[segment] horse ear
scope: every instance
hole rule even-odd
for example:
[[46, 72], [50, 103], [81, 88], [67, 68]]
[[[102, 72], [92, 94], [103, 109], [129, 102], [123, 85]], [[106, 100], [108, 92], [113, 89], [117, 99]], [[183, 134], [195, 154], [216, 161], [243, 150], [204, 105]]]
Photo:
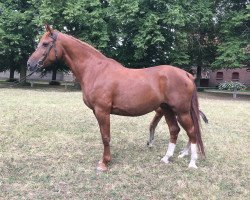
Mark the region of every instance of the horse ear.
[[50, 24], [49, 26], [46, 22], [45, 27], [46, 31], [52, 33], [53, 30], [52, 29], [50, 26]]

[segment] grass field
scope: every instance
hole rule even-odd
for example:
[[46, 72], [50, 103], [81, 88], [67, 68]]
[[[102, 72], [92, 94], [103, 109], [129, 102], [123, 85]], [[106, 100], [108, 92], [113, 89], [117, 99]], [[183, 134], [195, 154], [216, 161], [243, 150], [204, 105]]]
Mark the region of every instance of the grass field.
[[111, 132], [112, 140], [111, 144], [112, 160], [109, 171], [105, 173], [97, 173], [95, 167], [102, 154], [102, 144], [98, 126], [93, 114], [82, 102], [81, 92], [65, 92], [61, 90], [50, 90], [0, 89], [0, 199], [139, 199], [232, 199], [249, 199], [250, 193], [250, 147], [250, 101], [246, 99], [240, 100], [234, 100], [211, 96], [211, 94], [200, 94], [200, 106], [210, 120], [208, 125], [203, 124], [203, 136], [207, 155], [206, 159], [198, 160], [197, 164], [199, 168], [195, 170], [188, 169], [189, 158], [178, 159], [177, 155], [187, 142], [187, 135], [182, 131], [179, 136], [176, 151], [172, 162], [167, 165], [160, 163], [160, 158], [165, 155], [169, 134], [165, 122], [162, 120], [157, 128], [155, 146], [151, 149], [147, 148], [146, 143], [148, 136], [148, 127], [154, 113], [134, 118], [111, 116]]

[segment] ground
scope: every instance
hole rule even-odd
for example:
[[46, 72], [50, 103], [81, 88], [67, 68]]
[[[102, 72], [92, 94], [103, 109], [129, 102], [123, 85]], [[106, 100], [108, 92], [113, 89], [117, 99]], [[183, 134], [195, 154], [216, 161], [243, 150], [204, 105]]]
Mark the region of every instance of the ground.
[[210, 120], [208, 125], [202, 123], [203, 131], [203, 138], [206, 149], [206, 158], [198, 160], [197, 164], [199, 168], [195, 170], [188, 169], [189, 157], [182, 159], [177, 158], [179, 152], [187, 142], [187, 136], [183, 130], [180, 134], [175, 153], [171, 163], [167, 165], [160, 163], [160, 158], [165, 155], [169, 135], [166, 123], [162, 120], [157, 128], [155, 146], [150, 150], [146, 145], [148, 134], [148, 127], [154, 113], [143, 116], [131, 118], [127, 117], [112, 116], [111, 121], [112, 142], [111, 143], [112, 160], [108, 173], [97, 173], [95, 167], [102, 154], [102, 144], [98, 126], [93, 114], [82, 102], [82, 94], [77, 91], [72, 92], [50, 89], [41, 89], [0, 89], [0, 189], [0, 199], [151, 199], [248, 199], [249, 195], [250, 163], [249, 153], [250, 135], [250, 100], [245, 98], [234, 100], [228, 97], [214, 97], [213, 94], [200, 93], [200, 107]]

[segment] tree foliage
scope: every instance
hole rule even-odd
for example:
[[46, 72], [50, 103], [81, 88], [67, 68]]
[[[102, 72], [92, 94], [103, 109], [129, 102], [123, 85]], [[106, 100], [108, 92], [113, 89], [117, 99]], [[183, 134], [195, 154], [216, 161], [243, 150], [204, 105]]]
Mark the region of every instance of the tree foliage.
[[33, 50], [35, 45], [35, 41], [33, 39], [35, 34], [37, 34], [35, 26], [32, 21], [34, 14], [34, 9], [32, 5], [28, 2], [24, 0], [20, 0], [12, 1], [10, 0], [0, 1], [0, 11], [1, 9], [0, 18], [0, 63], [0, 69], [4, 70], [7, 68], [13, 67], [20, 72], [22, 68], [26, 68], [26, 62], [29, 55]]
[[[106, 55], [119, 61], [128, 67], [138, 68], [164, 64], [170, 64], [187, 69], [193, 66], [198, 66], [198, 75], [202, 68], [242, 67], [248, 65], [249, 59], [249, 13], [248, 0], [177, 0], [173, 1], [165, 0], [64, 0], [60, 1], [50, 0], [25, 0], [0, 0], [0, 70], [5, 70], [14, 66], [16, 70], [24, 69], [29, 55], [33, 52], [40, 35], [44, 33], [43, 24], [48, 23], [58, 30], [72, 35], [91, 44]], [[60, 70], [65, 70], [65, 67], [60, 65]]]
[[218, 4], [217, 13], [217, 22], [219, 31], [218, 34], [218, 49], [217, 53], [216, 60], [213, 64], [213, 68], [219, 68], [223, 67], [230, 68], [244, 67], [249, 66], [250, 56], [249, 48], [249, 44], [250, 38], [249, 39], [250, 31], [250, 15], [249, 13], [250, 9], [249, 0], [233, 0], [227, 1], [223, 0]]

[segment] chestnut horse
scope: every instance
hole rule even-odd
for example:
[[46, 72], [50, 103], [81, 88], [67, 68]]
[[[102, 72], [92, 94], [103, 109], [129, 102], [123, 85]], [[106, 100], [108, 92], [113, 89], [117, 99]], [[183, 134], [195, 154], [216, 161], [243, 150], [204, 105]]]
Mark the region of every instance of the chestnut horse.
[[[110, 150], [110, 114], [129, 116], [140, 116], [156, 110], [157, 112], [154, 123], [164, 116], [168, 125], [170, 133], [170, 140], [166, 154], [162, 159], [162, 162], [169, 163], [169, 158], [173, 155], [178, 134], [180, 130], [178, 123], [185, 129], [189, 138], [188, 147], [184, 149], [180, 156], [182, 157], [188, 154], [190, 148], [191, 150], [191, 160], [188, 167], [197, 168], [196, 164], [197, 156], [197, 145], [202, 155], [204, 151], [199, 122], [199, 112], [197, 94], [193, 76], [182, 69], [167, 65], [158, 66], [142, 69], [129, 69], [124, 67], [116, 61], [105, 56], [97, 50], [88, 44], [66, 34], [53, 30], [50, 26], [46, 25], [46, 32], [42, 37], [35, 52], [30, 57], [27, 63], [29, 69], [34, 70], [47, 66], [54, 62], [61, 60], [67, 64], [80, 83], [83, 95], [83, 101], [93, 112], [98, 122], [104, 147], [103, 156], [98, 164], [97, 169], [103, 171], [108, 170], [107, 166], [111, 159]], [[151, 145], [153, 137], [151, 137], [149, 142]]]

